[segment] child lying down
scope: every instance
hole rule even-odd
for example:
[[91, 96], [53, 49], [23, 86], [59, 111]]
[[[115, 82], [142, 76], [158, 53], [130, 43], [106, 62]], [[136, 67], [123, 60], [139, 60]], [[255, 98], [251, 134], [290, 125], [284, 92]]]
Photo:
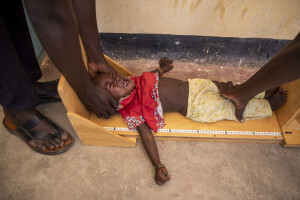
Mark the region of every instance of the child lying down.
[[[151, 129], [156, 132], [165, 125], [163, 117], [163, 112], [178, 112], [190, 119], [197, 122], [209, 123], [216, 122], [220, 120], [232, 120], [237, 121], [235, 114], [235, 108], [232, 102], [219, 94], [218, 87], [226, 86], [227, 87], [234, 87], [231, 82], [222, 83], [205, 79], [190, 79], [186, 82], [177, 79], [161, 77], [163, 73], [167, 72], [173, 68], [172, 61], [167, 58], [163, 58], [159, 61], [160, 67], [152, 72], [145, 72], [140, 76], [133, 76], [128, 78], [118, 74], [108, 73], [102, 73], [93, 78], [93, 82], [96, 86], [105, 88], [113, 97], [119, 101], [119, 111], [130, 129], [136, 128], [138, 131], [145, 149], [155, 169], [155, 180], [157, 184], [161, 185], [170, 180], [166, 167], [161, 163], [155, 141], [152, 134]], [[275, 88], [259, 94], [249, 102], [243, 115], [245, 120], [258, 119], [271, 116], [273, 111], [282, 106], [286, 101], [287, 94], [285, 90]]]

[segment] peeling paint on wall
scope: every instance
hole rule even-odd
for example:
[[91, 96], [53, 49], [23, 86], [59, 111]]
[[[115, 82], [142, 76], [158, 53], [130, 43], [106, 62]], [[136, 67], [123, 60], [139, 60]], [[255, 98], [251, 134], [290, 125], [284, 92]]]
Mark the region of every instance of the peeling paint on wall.
[[202, 0], [127, 0], [112, 0], [108, 1], [102, 0], [97, 0], [97, 17], [99, 32], [118, 33], [140, 33], [163, 34], [185, 35], [208, 36], [231, 37], [254, 38], [293, 39], [300, 30], [300, 0]]
[[243, 18], [247, 12], [247, 10], [249, 9], [245, 8], [241, 11], [241, 17]]
[[190, 8], [191, 12], [194, 12], [196, 10], [203, 0], [195, 0], [191, 2], [191, 4]]

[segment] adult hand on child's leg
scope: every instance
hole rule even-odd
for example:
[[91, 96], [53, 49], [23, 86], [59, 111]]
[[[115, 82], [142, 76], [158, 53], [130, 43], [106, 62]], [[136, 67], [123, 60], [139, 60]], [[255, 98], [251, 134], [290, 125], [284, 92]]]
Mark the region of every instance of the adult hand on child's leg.
[[162, 185], [164, 184], [171, 179], [169, 174], [168, 173], [167, 169], [165, 167], [162, 167], [158, 168], [155, 172], [155, 180], [158, 185]]

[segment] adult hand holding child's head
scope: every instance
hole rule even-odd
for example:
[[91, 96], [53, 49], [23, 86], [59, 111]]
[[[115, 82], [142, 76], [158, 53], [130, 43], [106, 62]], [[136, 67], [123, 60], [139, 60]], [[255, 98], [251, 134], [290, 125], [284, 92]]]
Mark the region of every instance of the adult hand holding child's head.
[[116, 73], [116, 71], [110, 66], [109, 65], [106, 61], [102, 61], [104, 62], [90, 62], [87, 64], [88, 68], [88, 71], [91, 78], [93, 78], [99, 73], [105, 72], [108, 73]]
[[103, 88], [101, 87], [94, 86], [94, 87], [87, 91], [84, 97], [80, 97], [84, 104], [87, 108], [90, 111], [94, 112], [98, 117], [102, 117], [103, 116], [107, 119], [112, 115], [113, 115], [117, 112], [115, 108], [118, 108], [118, 103], [116, 99], [109, 93]]

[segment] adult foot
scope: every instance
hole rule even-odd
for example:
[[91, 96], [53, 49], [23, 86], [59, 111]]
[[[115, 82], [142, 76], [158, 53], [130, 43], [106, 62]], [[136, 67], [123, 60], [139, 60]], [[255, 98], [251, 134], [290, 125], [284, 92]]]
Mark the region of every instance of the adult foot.
[[273, 111], [277, 110], [279, 108], [286, 103], [287, 97], [287, 91], [284, 89], [279, 89], [277, 92], [270, 97], [266, 99], [269, 103]]
[[280, 87], [278, 87], [270, 89], [265, 92], [265, 97], [263, 98], [267, 99], [271, 97], [277, 92], [278, 92], [279, 88]]
[[88, 65], [88, 71], [91, 78], [95, 77], [98, 73], [104, 72], [109, 73], [116, 73], [116, 71], [105, 61], [101, 62], [89, 62]]
[[4, 126], [11, 132], [21, 138], [35, 151], [43, 154], [54, 155], [62, 153], [66, 151], [70, 148], [73, 143], [73, 140], [70, 134], [61, 129], [55, 124], [48, 119], [40, 113], [34, 109], [25, 110], [19, 111], [15, 111], [4, 109], [5, 117], [3, 121]]

